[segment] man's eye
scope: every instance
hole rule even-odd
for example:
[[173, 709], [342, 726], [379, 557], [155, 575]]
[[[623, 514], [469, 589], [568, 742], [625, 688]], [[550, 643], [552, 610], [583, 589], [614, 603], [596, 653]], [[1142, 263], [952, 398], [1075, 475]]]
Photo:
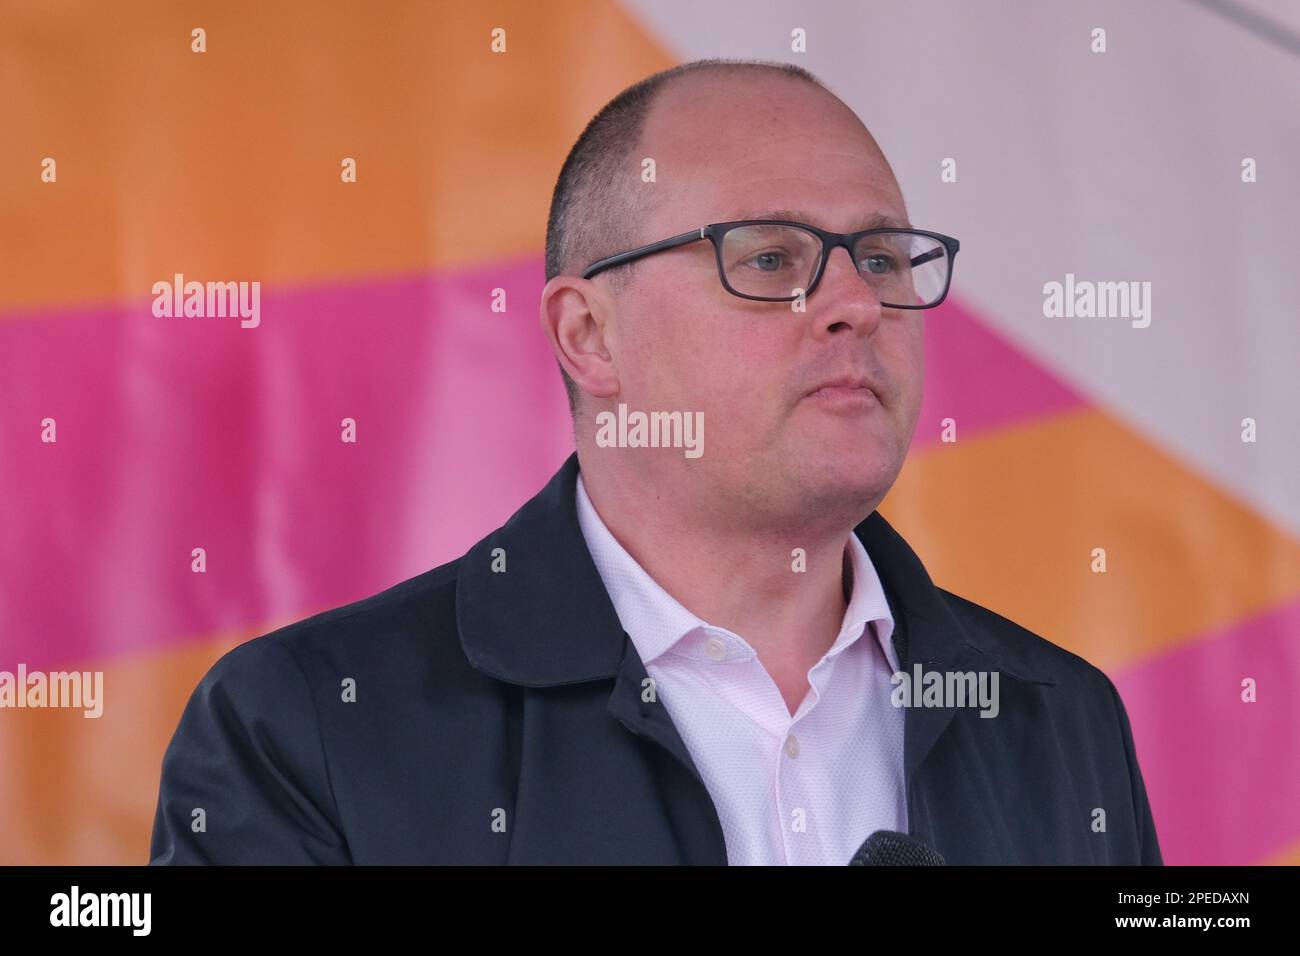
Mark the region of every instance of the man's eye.
[[779, 270], [785, 265], [786, 253], [779, 251], [770, 251], [751, 256], [748, 262], [760, 271], [770, 272]]
[[873, 274], [885, 274], [896, 269], [896, 260], [891, 254], [877, 253], [862, 258], [862, 269]]

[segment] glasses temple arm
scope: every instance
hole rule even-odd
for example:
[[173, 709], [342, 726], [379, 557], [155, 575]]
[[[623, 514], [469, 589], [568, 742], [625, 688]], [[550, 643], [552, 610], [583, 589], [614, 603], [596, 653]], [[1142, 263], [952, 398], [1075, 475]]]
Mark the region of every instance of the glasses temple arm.
[[947, 253], [946, 248], [941, 247], [916, 257], [910, 259], [910, 266], [915, 267], [921, 265], [934, 259], [939, 258]]
[[594, 272], [613, 267], [647, 255], [706, 238], [705, 227], [631, 250], [598, 260], [587, 267], [583, 273], [583, 278], [589, 278]]

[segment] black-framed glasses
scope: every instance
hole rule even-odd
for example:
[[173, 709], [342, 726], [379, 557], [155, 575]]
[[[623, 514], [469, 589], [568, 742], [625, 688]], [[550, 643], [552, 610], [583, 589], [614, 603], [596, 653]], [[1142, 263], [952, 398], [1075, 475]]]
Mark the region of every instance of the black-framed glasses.
[[648, 255], [705, 239], [711, 240], [715, 250], [719, 277], [726, 291], [742, 298], [761, 301], [787, 302], [812, 295], [820, 282], [831, 252], [840, 245], [848, 250], [858, 272], [879, 298], [882, 307], [905, 309], [930, 309], [942, 303], [948, 293], [954, 260], [960, 246], [957, 239], [938, 233], [908, 228], [874, 228], [846, 234], [833, 233], [804, 223], [781, 220], [740, 220], [707, 225], [686, 233], [597, 260], [586, 267], [581, 278], [588, 279], [602, 271]]

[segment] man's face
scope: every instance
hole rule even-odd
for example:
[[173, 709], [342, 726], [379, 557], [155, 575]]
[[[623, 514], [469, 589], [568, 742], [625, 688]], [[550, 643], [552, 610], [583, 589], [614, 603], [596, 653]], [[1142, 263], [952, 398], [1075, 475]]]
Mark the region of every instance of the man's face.
[[[608, 334], [617, 360], [619, 397], [630, 409], [704, 412], [705, 452], [682, 471], [713, 507], [725, 501], [778, 521], [861, 518], [877, 505], [900, 471], [916, 424], [922, 392], [924, 311], [883, 309], [842, 248], [833, 251], [819, 286], [799, 313], [789, 303], [749, 301], [729, 294], [719, 282], [713, 245], [706, 240], [639, 260], [635, 279], [620, 294]], [[866, 228], [871, 215], [883, 214], [909, 225], [899, 186], [875, 143], [848, 109], [817, 88], [782, 77], [719, 80], [689, 76], [665, 91], [652, 110], [637, 156], [654, 158], [659, 182], [640, 186], [651, 191], [652, 217], [636, 227], [638, 243], [658, 240], [712, 222], [749, 218], [791, 218], [840, 233]], [[822, 383], [846, 376], [869, 379], [876, 395], [840, 390], [809, 394]], [[807, 216], [769, 215], [778, 210], [801, 211]]]

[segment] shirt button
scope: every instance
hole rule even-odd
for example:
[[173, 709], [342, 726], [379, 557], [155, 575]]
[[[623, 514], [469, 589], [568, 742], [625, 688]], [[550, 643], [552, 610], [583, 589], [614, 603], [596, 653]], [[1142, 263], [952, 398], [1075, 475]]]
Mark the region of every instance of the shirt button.
[[785, 749], [788, 755], [792, 758], [797, 757], [799, 752], [799, 746], [797, 738], [794, 734], [790, 734], [786, 739], [785, 744]]
[[722, 660], [726, 655], [726, 647], [724, 642], [719, 638], [715, 637], [711, 637], [706, 643], [705, 647], [707, 655], [712, 659], [716, 661]]

